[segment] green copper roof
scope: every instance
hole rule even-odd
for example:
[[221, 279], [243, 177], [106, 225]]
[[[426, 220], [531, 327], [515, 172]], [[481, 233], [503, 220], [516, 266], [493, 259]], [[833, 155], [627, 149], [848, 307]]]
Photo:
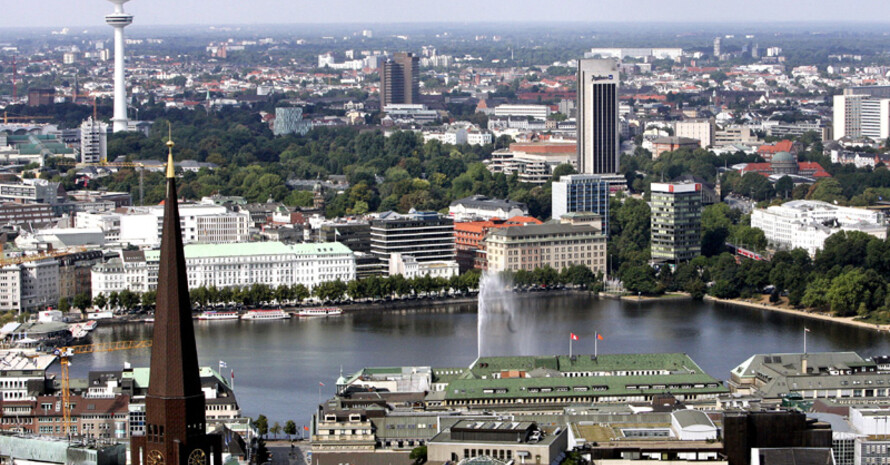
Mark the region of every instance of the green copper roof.
[[519, 370], [528, 372], [540, 368], [564, 372], [638, 371], [643, 370], [665, 370], [670, 372], [705, 373], [687, 354], [678, 353], [668, 354], [652, 353], [654, 354], [603, 354], [595, 358], [590, 355], [579, 355], [573, 360], [567, 356], [533, 356], [511, 357], [483, 357], [478, 359], [463, 377], [467, 378], [487, 376], [505, 370]]
[[[184, 246], [185, 258], [205, 258], [268, 255], [284, 255], [288, 254], [299, 255], [330, 255], [351, 254], [352, 252], [349, 248], [339, 242], [298, 244], [288, 245], [281, 242], [251, 242], [247, 243], [215, 244], [190, 244]], [[144, 253], [147, 261], [159, 261], [160, 250], [151, 250]]]

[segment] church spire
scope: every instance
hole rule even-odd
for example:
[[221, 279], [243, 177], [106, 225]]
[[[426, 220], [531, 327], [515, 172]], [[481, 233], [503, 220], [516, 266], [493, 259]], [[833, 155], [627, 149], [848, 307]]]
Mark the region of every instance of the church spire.
[[210, 456], [214, 457], [216, 465], [220, 463], [219, 438], [206, 436], [205, 398], [201, 386], [197, 351], [192, 318], [178, 206], [175, 173], [173, 167], [172, 140], [168, 140], [168, 161], [161, 247], [149, 385], [146, 401], [146, 432], [144, 437], [134, 437], [131, 451], [134, 465], [168, 465], [175, 464], [208, 465]]

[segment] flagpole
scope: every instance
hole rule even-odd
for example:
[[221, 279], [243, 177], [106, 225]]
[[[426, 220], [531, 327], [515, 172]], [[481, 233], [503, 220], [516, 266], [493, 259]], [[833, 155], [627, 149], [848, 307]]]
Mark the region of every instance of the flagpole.
[[594, 339], [595, 345], [594, 358], [597, 358], [598, 348], [598, 332], [595, 332]]
[[572, 341], [573, 339], [570, 334], [569, 343], [569, 356], [571, 359], [572, 353]]
[[808, 331], [806, 327], [804, 329], [804, 349], [803, 351], [805, 355], [807, 352], [807, 333]]

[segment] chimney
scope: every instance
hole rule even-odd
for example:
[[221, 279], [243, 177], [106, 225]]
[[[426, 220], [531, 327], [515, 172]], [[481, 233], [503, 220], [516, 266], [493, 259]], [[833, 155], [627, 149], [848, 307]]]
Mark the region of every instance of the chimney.
[[807, 367], [808, 369], [806, 356], [805, 354], [802, 358], [802, 374], [806, 374], [807, 372]]

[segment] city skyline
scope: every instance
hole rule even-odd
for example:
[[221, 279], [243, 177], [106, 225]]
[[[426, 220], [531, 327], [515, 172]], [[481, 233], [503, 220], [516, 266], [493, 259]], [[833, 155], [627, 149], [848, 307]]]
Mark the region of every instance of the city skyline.
[[[719, 9], [703, 10], [698, 2], [684, 0], [667, 5], [653, 0], [643, 0], [632, 9], [623, 8], [618, 1], [607, 1], [593, 10], [585, 1], [567, 0], [558, 10], [550, 4], [522, 2], [491, 1], [479, 4], [463, 0], [447, 3], [396, 1], [381, 3], [358, 2], [354, 0], [341, 0], [317, 4], [283, 4], [269, 0], [261, 0], [248, 3], [225, 0], [213, 2], [197, 1], [183, 3], [170, 0], [158, 0], [153, 2], [135, 1], [128, 4], [128, 11], [139, 17], [140, 25], [231, 24], [322, 24], [353, 23], [359, 24], [445, 22], [479, 23], [484, 22], [533, 22], [560, 21], [583, 22], [732, 22], [830, 22], [835, 25], [838, 21], [875, 22], [870, 18], [884, 18], [890, 16], [890, 4], [874, 2], [847, 5], [841, 10], [833, 8], [834, 3], [827, 0], [812, 1], [807, 8], [798, 8], [800, 2], [785, 0], [770, 3], [765, 0], [723, 5]], [[7, 13], [0, 21], [0, 28], [20, 27], [25, 24], [31, 27], [93, 27], [107, 11], [107, 2], [94, 1], [87, 5], [59, 0], [44, 0], [39, 16], [30, 4], [11, 4], [6, 7]]]

